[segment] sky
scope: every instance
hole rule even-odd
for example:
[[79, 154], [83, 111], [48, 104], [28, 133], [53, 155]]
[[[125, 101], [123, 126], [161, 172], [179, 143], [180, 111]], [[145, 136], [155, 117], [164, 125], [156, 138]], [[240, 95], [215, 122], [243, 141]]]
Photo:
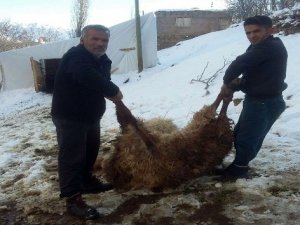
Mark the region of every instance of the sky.
[[[13, 22], [26, 24], [33, 23], [37, 23], [43, 25], [48, 25], [54, 27], [66, 29], [70, 29], [71, 12], [72, 10], [73, 0], [26, 0], [0, 0], [0, 19], [9, 19]], [[134, 17], [135, 9], [134, 10], [135, 0], [90, 0], [91, 6], [90, 4], [88, 23], [98, 23], [109, 27], [116, 24], [126, 21]], [[139, 0], [140, 10], [141, 14], [156, 11], [160, 9], [189, 9], [193, 8], [206, 9], [225, 9], [225, 0], [187, 0], [183, 1], [181, 0]]]

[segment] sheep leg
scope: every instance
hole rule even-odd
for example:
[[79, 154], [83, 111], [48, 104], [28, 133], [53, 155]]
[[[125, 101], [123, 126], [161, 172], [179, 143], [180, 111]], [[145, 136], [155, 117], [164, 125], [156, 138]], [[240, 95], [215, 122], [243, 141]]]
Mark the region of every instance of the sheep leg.
[[223, 98], [222, 106], [220, 111], [220, 115], [222, 116], [226, 116], [227, 111], [229, 103], [231, 102], [231, 99], [226, 99], [224, 100]]
[[211, 106], [215, 109], [213, 110], [217, 110], [218, 107], [222, 100], [223, 100], [223, 103], [220, 111], [220, 115], [226, 116], [227, 111], [229, 103], [232, 101], [233, 94], [235, 91], [239, 86], [241, 82], [241, 79], [239, 78], [237, 78], [232, 81], [232, 82], [227, 85], [229, 90], [227, 90], [226, 95], [226, 96], [223, 95], [221, 90], [217, 97], [217, 98]]
[[137, 126], [137, 121], [136, 119], [122, 101], [117, 101], [119, 102], [114, 102], [116, 106], [116, 111], [117, 121], [118, 121], [120, 125], [122, 130], [124, 130], [128, 125]]
[[148, 151], [153, 154], [156, 150], [157, 149], [155, 143], [148, 133], [145, 129], [142, 129], [138, 126], [134, 126], [136, 130], [137, 133], [143, 141], [147, 147]]
[[219, 93], [216, 99], [211, 105], [211, 106], [214, 110], [215, 112], [223, 99], [223, 95], [220, 93]]
[[223, 102], [222, 107], [220, 113], [220, 115], [226, 116], [227, 111], [229, 103], [232, 101], [232, 98], [235, 91], [239, 90], [239, 88], [241, 84], [241, 78], [236, 78], [233, 80], [227, 85], [230, 90], [231, 88], [231, 97], [228, 97], [228, 96], [225, 98], [221, 97], [223, 98]]
[[150, 153], [152, 153], [155, 151], [156, 147], [155, 143], [149, 133], [144, 128], [139, 126], [137, 120], [132, 114], [122, 101], [117, 101], [119, 102], [115, 102], [116, 107], [116, 111], [117, 119], [121, 127], [122, 131], [124, 131], [127, 126], [130, 125], [135, 129], [137, 134], [138, 134], [145, 144]]

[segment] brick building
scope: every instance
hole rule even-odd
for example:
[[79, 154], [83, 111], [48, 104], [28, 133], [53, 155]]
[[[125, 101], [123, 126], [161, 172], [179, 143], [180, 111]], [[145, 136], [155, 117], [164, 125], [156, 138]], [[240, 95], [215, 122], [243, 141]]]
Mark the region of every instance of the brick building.
[[200, 35], [214, 31], [221, 30], [227, 28], [231, 23], [231, 18], [229, 14], [225, 11], [193, 10], [171, 10], [167, 11], [159, 11], [155, 12], [157, 21], [158, 45], [158, 49], [170, 47], [181, 41], [193, 38]]

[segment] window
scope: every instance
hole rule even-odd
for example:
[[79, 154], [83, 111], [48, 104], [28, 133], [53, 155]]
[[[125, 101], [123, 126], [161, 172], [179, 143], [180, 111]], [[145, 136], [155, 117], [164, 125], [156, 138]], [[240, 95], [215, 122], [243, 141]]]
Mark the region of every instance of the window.
[[179, 27], [190, 27], [191, 25], [191, 18], [182, 18], [178, 17], [177, 19], [176, 17], [176, 26]]

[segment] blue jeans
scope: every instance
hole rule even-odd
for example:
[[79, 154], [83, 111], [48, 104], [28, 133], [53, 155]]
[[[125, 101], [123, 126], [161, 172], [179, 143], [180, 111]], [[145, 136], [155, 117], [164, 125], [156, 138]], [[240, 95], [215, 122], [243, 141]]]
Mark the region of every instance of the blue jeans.
[[260, 99], [246, 96], [243, 105], [243, 109], [241, 113], [237, 124], [234, 129], [234, 145], [236, 150], [236, 154], [235, 159], [233, 163], [237, 165], [243, 166], [247, 166], [249, 162], [255, 158], [259, 151], [262, 145], [264, 139], [274, 123], [285, 109], [286, 105], [284, 101], [282, 96], [278, 96], [273, 98], [264, 99]]

